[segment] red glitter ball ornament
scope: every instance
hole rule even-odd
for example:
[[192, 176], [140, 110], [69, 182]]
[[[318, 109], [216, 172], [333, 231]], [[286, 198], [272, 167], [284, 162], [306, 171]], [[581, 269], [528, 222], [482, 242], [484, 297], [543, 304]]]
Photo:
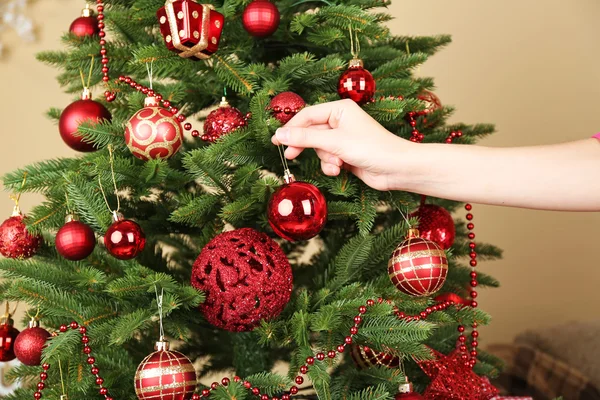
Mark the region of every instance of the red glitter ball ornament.
[[38, 235], [31, 235], [27, 230], [25, 223], [23, 222], [25, 217], [19, 211], [18, 207], [16, 207], [11, 217], [5, 220], [0, 227], [0, 252], [4, 257], [18, 259], [26, 259], [31, 257], [37, 253], [42, 241], [42, 237]]
[[448, 263], [445, 252], [434, 242], [421, 238], [417, 229], [410, 229], [407, 238], [396, 248], [391, 257], [388, 264], [388, 274], [392, 282], [396, 288], [406, 294], [414, 296], [428, 296], [438, 291], [444, 285], [448, 271]]
[[156, 98], [150, 96], [145, 99], [145, 106], [131, 117], [125, 127], [125, 141], [129, 149], [135, 157], [146, 161], [152, 159], [167, 159], [177, 153], [183, 142], [183, 129], [177, 118], [170, 112], [166, 109], [160, 106]]
[[80, 17], [74, 20], [70, 26], [69, 31], [73, 34], [79, 37], [85, 37], [97, 35], [99, 33], [98, 22], [97, 18], [93, 15], [93, 11], [92, 11], [87, 3], [86, 6], [82, 11], [82, 13]]
[[455, 238], [455, 226], [454, 221], [451, 215], [447, 210], [440, 206], [431, 204], [423, 204], [413, 213], [408, 217], [415, 217], [419, 219], [418, 229], [422, 238], [432, 241], [438, 244], [442, 249], [447, 250], [453, 245]]
[[361, 369], [365, 369], [377, 366], [384, 366], [390, 368], [398, 368], [400, 364], [400, 357], [382, 352], [376, 351], [366, 346], [354, 345], [351, 349], [351, 356], [357, 366]]
[[80, 100], [75, 101], [65, 108], [61, 114], [59, 121], [59, 132], [64, 142], [71, 148], [77, 151], [84, 152], [92, 152], [97, 150], [93, 143], [86, 142], [82, 136], [78, 133], [78, 126], [84, 122], [97, 122], [103, 120], [111, 121], [111, 115], [107, 109], [102, 104], [91, 99], [91, 94], [87, 88], [83, 92]]
[[76, 261], [84, 259], [92, 253], [96, 244], [96, 240], [94, 232], [89, 226], [81, 222], [72, 214], [67, 216], [65, 225], [60, 228], [56, 236], [56, 248], [59, 254], [65, 258], [72, 261]]
[[242, 15], [242, 23], [247, 32], [256, 37], [266, 37], [272, 35], [278, 28], [280, 21], [280, 13], [276, 5], [267, 0], [254, 0], [245, 9]]
[[250, 331], [260, 324], [263, 319], [269, 320], [278, 317], [290, 299], [293, 278], [290, 264], [285, 254], [278, 244], [265, 234], [250, 228], [243, 228], [219, 234], [205, 246], [194, 264], [192, 274], [192, 286], [206, 294], [206, 301], [198, 307], [211, 325], [231, 331]]
[[13, 325], [13, 320], [11, 319], [11, 315], [7, 312], [4, 316], [0, 318], [0, 362], [6, 362], [14, 360], [16, 356], [14, 352], [14, 343], [16, 339], [20, 332]]
[[349, 63], [348, 69], [340, 76], [338, 84], [338, 93], [341, 99], [351, 99], [360, 105], [364, 104], [372, 100], [376, 90], [376, 83], [371, 73], [364, 68], [362, 59], [354, 58]]
[[46, 346], [47, 339], [51, 336], [49, 332], [39, 326], [39, 320], [33, 319], [29, 322], [29, 326], [18, 335], [14, 343], [14, 351], [17, 359], [26, 365], [31, 366], [41, 365], [42, 350]]
[[292, 174], [286, 174], [286, 183], [277, 189], [272, 195], [269, 201], [267, 210], [269, 223], [277, 235], [287, 240], [292, 241], [307, 240], [314, 237], [319, 234], [325, 225], [327, 218], [327, 203], [325, 198], [319, 189], [310, 183], [295, 181]]
[[302, 97], [295, 93], [290, 91], [280, 93], [272, 98], [268, 108], [272, 111], [273, 116], [283, 124], [287, 123], [291, 119], [302, 109], [304, 108], [306, 104]]
[[134, 258], [144, 249], [146, 241], [144, 233], [142, 229], [136, 222], [126, 219], [122, 215], [114, 213], [113, 218], [113, 224], [109, 227], [104, 236], [104, 243], [109, 253], [118, 259], [127, 260]]
[[197, 382], [197, 378], [193, 363], [186, 356], [179, 352], [169, 350], [169, 342], [162, 340], [156, 343], [156, 351], [147, 356], [138, 366], [135, 376], [135, 389], [138, 399], [143, 400], [184, 400], [189, 399], [195, 390]]
[[206, 141], [213, 142], [223, 136], [247, 125], [247, 121], [245, 115], [238, 109], [234, 107], [231, 107], [224, 97], [223, 97], [219, 107], [211, 112], [207, 117], [204, 123], [204, 134], [201, 138]]

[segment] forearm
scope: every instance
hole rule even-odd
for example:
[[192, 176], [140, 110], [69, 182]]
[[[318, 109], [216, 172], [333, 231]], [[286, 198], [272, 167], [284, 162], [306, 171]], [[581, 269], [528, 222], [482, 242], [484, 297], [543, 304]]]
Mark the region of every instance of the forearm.
[[436, 144], [413, 144], [411, 151], [403, 153], [400, 169], [395, 186], [400, 189], [443, 198], [487, 204], [551, 210], [600, 211], [600, 178], [596, 175], [600, 169], [600, 142], [596, 138], [573, 142], [546, 146], [511, 148], [494, 148], [475, 146]]

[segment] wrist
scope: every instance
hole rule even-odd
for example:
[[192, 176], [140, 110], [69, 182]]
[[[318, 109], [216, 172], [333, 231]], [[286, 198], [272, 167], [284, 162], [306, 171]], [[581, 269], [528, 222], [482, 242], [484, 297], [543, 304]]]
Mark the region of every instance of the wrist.
[[390, 190], [401, 190], [413, 192], [420, 192], [422, 184], [426, 180], [427, 168], [427, 145], [411, 142], [401, 138], [393, 149], [394, 161], [391, 163], [392, 167], [390, 170], [389, 181]]

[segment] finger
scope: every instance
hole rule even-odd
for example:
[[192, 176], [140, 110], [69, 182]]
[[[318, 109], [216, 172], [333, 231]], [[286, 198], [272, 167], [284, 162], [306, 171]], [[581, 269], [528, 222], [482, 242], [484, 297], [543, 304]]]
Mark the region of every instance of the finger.
[[290, 160], [294, 159], [300, 154], [301, 154], [304, 149], [305, 148], [297, 147], [288, 147], [284, 152], [284, 154], [285, 158]]
[[276, 143], [293, 147], [306, 148], [316, 148], [325, 150], [335, 154], [339, 144], [337, 132], [333, 129], [325, 130], [302, 127], [284, 127], [278, 129], [276, 133]]
[[[319, 130], [324, 130], [331, 129], [331, 127], [327, 124], [321, 124], [319, 125], [314, 125], [309, 128]], [[271, 139], [271, 140], [274, 145], [278, 145], [282, 144], [277, 139], [277, 135], [273, 135]]]
[[343, 161], [338, 157], [333, 154], [323, 150], [317, 149], [316, 148], [316, 152], [320, 159], [325, 162], [341, 167], [343, 165]]
[[328, 176], [335, 176], [339, 175], [341, 171], [339, 166], [332, 164], [321, 161], [321, 167], [324, 174]]
[[286, 127], [308, 127], [313, 125], [326, 124], [333, 128], [337, 128], [339, 125], [345, 112], [346, 108], [351, 107], [356, 104], [352, 101], [340, 100], [337, 101], [320, 104], [304, 108], [293, 117], [286, 125]]

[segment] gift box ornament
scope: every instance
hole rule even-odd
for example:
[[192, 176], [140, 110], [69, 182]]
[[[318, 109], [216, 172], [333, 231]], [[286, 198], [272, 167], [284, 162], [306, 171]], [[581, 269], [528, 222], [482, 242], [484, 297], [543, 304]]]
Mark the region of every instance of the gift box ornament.
[[224, 24], [224, 16], [215, 10], [212, 5], [204, 4], [199, 4], [191, 0], [167, 0], [164, 7], [160, 8], [157, 13], [161, 33], [168, 49], [177, 53], [184, 58], [207, 59], [217, 51]]

